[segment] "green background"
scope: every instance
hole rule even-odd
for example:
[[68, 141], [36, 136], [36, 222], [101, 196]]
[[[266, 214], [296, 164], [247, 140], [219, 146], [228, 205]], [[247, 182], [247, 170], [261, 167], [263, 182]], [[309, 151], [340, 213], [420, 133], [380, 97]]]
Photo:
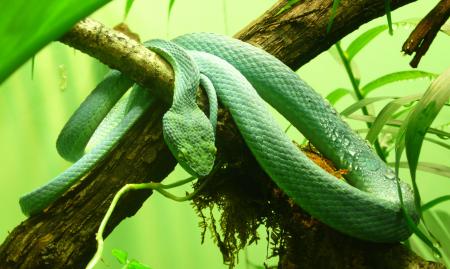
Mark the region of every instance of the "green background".
[[[19, 196], [45, 183], [70, 165], [56, 154], [55, 143], [58, 132], [74, 110], [105, 73], [105, 68], [89, 57], [55, 41], [37, 54], [33, 80], [31, 76], [31, 63], [27, 62], [0, 86], [0, 171], [1, 197], [0, 210], [3, 214], [0, 223], [0, 235], [1, 241], [24, 218], [18, 205]], [[128, 251], [131, 257], [158, 269], [175, 268], [227, 268], [222, 262], [219, 250], [214, 246], [208, 232], [204, 246], [200, 244], [199, 220], [188, 203], [176, 203], [155, 194], [144, 205], [136, 216], [123, 222], [106, 241], [104, 260], [97, 268], [120, 268], [111, 255], [111, 248], [119, 248]], [[215, 0], [176, 0], [169, 21], [167, 17], [168, 1], [136, 0], [126, 21], [133, 31], [138, 33], [142, 40], [153, 38], [170, 38], [184, 33], [200, 31], [214, 32], [232, 35], [257, 17], [275, 2], [274, 0]], [[363, 84], [389, 72], [409, 69], [408, 63], [411, 58], [400, 54], [401, 46], [412, 28], [398, 28], [393, 36], [383, 33], [363, 50], [356, 58]], [[351, 88], [345, 70], [326, 51], [299, 70], [299, 75], [324, 96], [329, 92], [339, 87]], [[450, 64], [450, 37], [440, 33], [420, 65], [420, 69], [441, 74]], [[419, 184], [424, 201], [449, 193], [450, 183], [449, 178], [418, 172]], [[91, 16], [111, 27], [122, 21], [125, 1], [113, 1]], [[415, 80], [390, 85], [379, 91], [377, 95], [407, 95], [425, 90], [430, 82], [426, 80]], [[412, 4], [393, 13], [393, 21], [409, 18], [423, 17], [438, 1], [427, 0]], [[245, 263], [246, 257], [253, 263], [262, 264], [266, 253], [265, 232], [261, 229], [259, 245], [241, 253], [239, 268], [249, 268]], [[450, 165], [449, 153], [434, 145], [425, 144], [420, 160]], [[385, 18], [381, 18], [366, 25], [343, 41], [344, 47], [358, 34], [371, 27], [385, 23]], [[436, 123], [448, 121], [450, 114], [447, 108]], [[178, 169], [169, 180], [181, 179], [183, 172]], [[338, 104], [338, 110], [342, 110], [351, 100], [347, 100]], [[449, 211], [448, 203], [436, 208], [445, 212]], [[288, 133], [298, 141], [299, 135], [294, 129]], [[362, 123], [348, 122], [357, 127], [362, 127]], [[405, 169], [401, 177], [407, 180], [408, 176]], [[286, 122], [280, 118], [281, 126], [287, 126]], [[442, 223], [448, 227], [450, 223]]]

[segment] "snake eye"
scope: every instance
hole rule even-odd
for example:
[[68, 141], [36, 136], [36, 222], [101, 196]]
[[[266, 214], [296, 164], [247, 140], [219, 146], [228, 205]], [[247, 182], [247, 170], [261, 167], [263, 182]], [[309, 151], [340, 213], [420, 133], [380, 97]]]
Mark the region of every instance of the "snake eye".
[[187, 152], [188, 153], [186, 149], [184, 148], [180, 148], [178, 149], [179, 151], [177, 155], [177, 159], [184, 159], [188, 156]]
[[214, 133], [211, 125], [209, 121], [201, 111], [197, 114], [192, 113], [180, 114], [169, 110], [163, 117], [163, 132], [165, 141], [172, 153], [183, 168], [191, 174], [197, 176], [206, 176], [211, 170], [214, 164], [216, 150], [215, 145]]

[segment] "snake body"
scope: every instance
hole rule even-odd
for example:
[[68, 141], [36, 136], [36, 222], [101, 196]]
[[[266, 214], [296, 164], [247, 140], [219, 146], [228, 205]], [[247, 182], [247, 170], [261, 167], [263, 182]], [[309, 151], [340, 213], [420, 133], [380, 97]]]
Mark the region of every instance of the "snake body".
[[[163, 119], [165, 140], [174, 155], [186, 170], [197, 176], [207, 175], [214, 161], [214, 128], [205, 115], [193, 115], [197, 109], [191, 95], [201, 76], [203, 86], [211, 92], [214, 87], [221, 102], [230, 112], [246, 143], [263, 169], [286, 194], [313, 216], [332, 227], [344, 233], [361, 239], [379, 242], [394, 242], [406, 239], [411, 233], [402, 211], [395, 174], [372, 151], [365, 141], [355, 134], [326, 101], [279, 60], [262, 50], [237, 40], [216, 34], [194, 33], [175, 38], [173, 42], [161, 41], [152, 41], [147, 45], [168, 60], [175, 72], [175, 94], [172, 107]], [[348, 170], [347, 183], [337, 179], [320, 168], [307, 158], [289, 139], [274, 120], [261, 97], [275, 108], [309, 139], [313, 145], [317, 148], [339, 168]], [[62, 195], [51, 193], [45, 187], [22, 198], [21, 203], [24, 212], [31, 214], [41, 211], [43, 207], [35, 208], [32, 203], [45, 197]], [[410, 187], [404, 183], [399, 183], [406, 212], [414, 221], [418, 221], [419, 213]], [[177, 94], [177, 88], [188, 88], [188, 93], [181, 91]], [[78, 165], [86, 157], [94, 150], [81, 158], [74, 166]], [[48, 199], [41, 204], [49, 204]], [[130, 112], [135, 106], [131, 103]]]

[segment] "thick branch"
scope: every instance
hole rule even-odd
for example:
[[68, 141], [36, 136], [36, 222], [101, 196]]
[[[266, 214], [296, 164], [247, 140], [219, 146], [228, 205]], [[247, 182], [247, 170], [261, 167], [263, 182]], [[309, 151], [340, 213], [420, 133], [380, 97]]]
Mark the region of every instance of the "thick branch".
[[405, 54], [412, 55], [415, 51], [415, 55], [410, 63], [411, 67], [416, 68], [422, 57], [425, 55], [438, 32], [448, 19], [450, 15], [450, 0], [441, 0], [420, 22], [413, 31], [403, 45], [402, 50]]
[[[100, 222], [114, 195], [124, 184], [147, 181], [162, 181], [175, 166], [175, 161], [164, 144], [161, 133], [161, 118], [167, 106], [163, 105], [153, 106], [131, 130], [116, 149], [94, 170], [43, 213], [28, 219], [15, 228], [0, 247], [0, 267], [17, 269], [30, 268], [82, 268], [93, 254], [95, 247], [94, 237]], [[239, 33], [237, 37], [261, 47], [279, 58], [293, 68], [297, 68], [328, 48], [336, 41], [357, 28], [365, 22], [382, 15], [384, 11], [384, 0], [341, 1], [331, 32], [327, 35], [325, 30], [330, 14], [331, 1], [305, 0], [289, 11], [276, 15], [286, 1], [280, 0], [274, 7]], [[119, 69], [145, 87], [156, 88], [164, 95], [170, 92], [172, 81], [172, 74], [166, 63], [137, 43], [122, 35], [118, 35], [89, 20], [84, 20], [60, 40], [95, 57], [114, 68]], [[221, 113], [218, 135], [220, 157], [224, 160], [247, 151], [227, 113]], [[147, 191], [140, 191], [124, 197], [110, 220], [106, 235], [125, 218], [134, 215], [143, 202], [151, 193]], [[412, 0], [394, 0], [391, 5], [394, 9], [414, 1]], [[404, 257], [420, 260], [404, 248], [397, 246]], [[294, 255], [286, 255], [287, 264], [295, 263]], [[331, 246], [338, 258], [341, 246]], [[381, 249], [376, 253], [381, 253], [391, 246], [378, 245]], [[323, 226], [327, 233], [336, 236], [336, 232]], [[349, 243], [348, 248], [359, 248], [358, 244]], [[251, 168], [259, 171], [254, 174], [262, 174], [257, 165]], [[87, 27], [91, 22], [97, 26]], [[320, 237], [323, 231], [314, 235]], [[353, 239], [348, 239], [352, 242], [360, 242]], [[314, 242], [305, 240], [306, 244]], [[358, 243], [366, 245], [373, 245], [368, 243]]]
[[95, 21], [90, 19], [85, 19], [76, 24], [71, 30], [60, 39], [61, 42], [80, 50], [101, 61], [112, 68], [117, 69], [128, 75], [132, 79], [141, 85], [149, 89], [155, 89], [155, 93], [160, 97], [169, 101], [172, 95], [170, 92], [173, 86], [173, 72], [169, 64], [160, 56], [144, 47], [139, 43], [120, 32], [114, 31]]
[[[334, 20], [331, 31], [328, 34], [326, 30], [331, 12], [332, 1], [316, 1], [306, 0], [297, 5], [285, 13], [277, 15], [279, 9], [285, 5], [286, 1], [280, 1], [272, 8], [264, 14], [253, 23], [241, 30], [235, 37], [255, 45], [261, 47], [275, 56], [280, 59], [294, 70], [297, 69], [330, 47], [345, 36], [355, 30], [361, 25], [378, 17], [384, 15], [384, 1], [375, 0], [373, 1], [341, 1]], [[391, 0], [391, 8], [395, 9], [404, 5], [416, 1], [414, 0]]]

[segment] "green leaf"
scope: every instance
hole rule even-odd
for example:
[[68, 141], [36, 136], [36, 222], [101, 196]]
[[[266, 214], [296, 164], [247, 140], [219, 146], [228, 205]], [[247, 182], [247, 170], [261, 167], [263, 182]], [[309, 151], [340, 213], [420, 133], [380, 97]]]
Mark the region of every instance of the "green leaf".
[[168, 18], [170, 17], [173, 6], [175, 2], [175, 0], [169, 0], [168, 11]]
[[135, 260], [132, 260], [127, 266], [126, 268], [129, 269], [151, 269], [150, 267]]
[[384, 25], [382, 25], [370, 29], [359, 36], [355, 39], [353, 41], [348, 47], [346, 51], [349, 61], [351, 61], [355, 55], [371, 41], [382, 32], [386, 30], [388, 26]]
[[[360, 115], [356, 115], [352, 114], [352, 115], [347, 116], [347, 118], [365, 122], [373, 123], [375, 121], [376, 117], [372, 116]], [[446, 139], [450, 138], [450, 133], [445, 131], [434, 128], [428, 128], [427, 133], [434, 134], [444, 139]], [[386, 125], [398, 127], [402, 127], [400, 126], [406, 121], [398, 120], [391, 119], [386, 122]]]
[[[438, 139], [433, 138], [429, 137], [426, 136], [424, 139], [426, 141], [442, 147], [447, 150], [450, 150], [450, 144], [445, 143], [442, 138]], [[398, 130], [399, 129], [387, 127], [389, 128], [384, 127], [380, 132], [380, 133], [385, 134], [389, 134], [390, 136], [395, 138], [397, 136], [397, 132]], [[367, 133], [371, 130], [367, 128], [362, 128], [360, 129], [356, 129], [354, 130], [358, 133]], [[438, 130], [436, 129], [430, 128], [428, 133], [432, 133], [432, 130]]]
[[[412, 229], [413, 233], [433, 251], [433, 253], [439, 257], [442, 257], [442, 255], [440, 251], [431, 240], [427, 237], [425, 233], [420, 230], [414, 223], [410, 217], [405, 213], [404, 213], [406, 221], [408, 225], [408, 227]], [[406, 208], [402, 207], [403, 210], [406, 210], [404, 209]]]
[[342, 48], [340, 44], [340, 41], [338, 41], [333, 48], [329, 48], [329, 52], [338, 63], [342, 65], [345, 69], [351, 81], [353, 88], [358, 87], [359, 87], [360, 81], [360, 73], [358, 67], [357, 67], [355, 62], [350, 62], [346, 53]]
[[333, 0], [333, 6], [332, 4], [331, 14], [327, 27], [327, 33], [331, 32], [330, 31], [335, 18], [337, 9], [340, 3], [340, 0]]
[[337, 103], [337, 101], [338, 101], [346, 95], [354, 95], [352, 91], [348, 89], [342, 88], [337, 88], [328, 94], [325, 98], [333, 105]]
[[[450, 167], [443, 165], [434, 163], [424, 162], [419, 162], [417, 169], [423, 171], [450, 178]], [[408, 163], [406, 162], [399, 162], [399, 167], [402, 168], [409, 168]], [[387, 163], [392, 166], [396, 164], [394, 163]]]
[[[354, 39], [354, 40], [348, 47], [346, 51], [348, 56], [349, 60], [352, 60], [354, 56], [376, 37], [381, 33], [386, 30], [389, 29], [388, 25], [381, 25], [370, 29], [363, 33], [361, 35]], [[415, 26], [421, 20], [417, 19], [407, 19], [409, 20], [404, 20], [399, 22], [393, 23], [393, 25], [398, 26]]]
[[383, 97], [378, 97], [366, 98], [356, 102], [351, 105], [345, 109], [340, 113], [341, 115], [347, 117], [353, 113], [366, 106], [375, 102], [383, 100], [397, 98], [395, 97], [391, 97], [381, 96]]
[[[416, 204], [417, 207], [420, 207], [420, 196], [417, 185], [416, 178], [416, 172], [418, 165], [418, 160], [425, 133], [429, 131], [432, 122], [442, 107], [447, 101], [450, 96], [450, 69], [448, 69], [435, 80], [430, 86], [416, 106], [411, 112], [403, 123], [399, 131], [396, 142], [395, 159], [395, 168], [397, 176], [400, 163], [400, 158], [405, 148], [412, 182]], [[437, 255], [441, 256], [440, 251], [436, 248], [428, 237], [418, 229], [416, 227], [413, 232]]]
[[413, 105], [409, 105], [405, 104], [404, 106], [405, 108], [397, 112], [392, 115], [392, 118], [397, 119], [406, 114], [410, 113], [412, 106]]
[[[441, 255], [440, 251], [434, 247], [433, 243], [415, 224], [407, 212], [404, 206], [402, 198], [402, 194], [399, 183], [399, 179], [398, 174], [399, 176], [400, 161], [405, 145], [406, 121], [401, 124], [401, 125], [396, 138], [395, 149], [395, 171], [397, 182], [398, 194], [401, 199], [401, 207], [404, 214], [403, 215], [409, 228], [413, 231], [413, 233], [435, 253]], [[414, 195], [417, 207], [420, 208], [420, 195], [418, 191], [417, 185], [415, 181], [413, 181], [413, 187]]]
[[[396, 137], [396, 140], [394, 148], [395, 154], [395, 166], [394, 164], [395, 169], [395, 173], [397, 178], [399, 177], [400, 160], [404, 150], [405, 144], [405, 138], [404, 140], [406, 128], [406, 123], [404, 122], [399, 121], [400, 123], [400, 127]], [[414, 189], [414, 194], [416, 194], [417, 189]], [[399, 192], [399, 195], [401, 195], [401, 192]], [[415, 187], [417, 186], [413, 186], [413, 188]]]
[[399, 98], [390, 102], [380, 111], [372, 125], [365, 139], [371, 144], [375, 142], [379, 134], [383, 127], [393, 114], [397, 110], [404, 105], [417, 100], [422, 96], [420, 95], [413, 95]]
[[127, 0], [126, 3], [124, 16], [124, 20], [126, 19], [132, 6], [134, 2], [134, 0]]
[[[415, 224], [407, 212], [404, 206], [402, 198], [402, 194], [399, 183], [399, 179], [398, 174], [399, 176], [400, 161], [405, 145], [406, 122], [402, 122], [404, 123], [401, 125], [396, 138], [395, 149], [395, 171], [397, 182], [398, 194], [401, 199], [401, 207], [404, 214], [403, 215], [409, 228], [413, 231], [413, 233], [435, 253], [441, 256], [440, 251], [434, 247], [433, 243]], [[420, 208], [420, 195], [418, 191], [416, 182], [413, 180], [413, 190], [417, 208]]]
[[449, 150], [450, 150], [450, 145], [446, 143], [445, 143], [441, 140], [443, 139], [439, 140], [427, 137], [425, 137], [424, 140], [431, 142], [435, 144], [443, 147]]
[[429, 229], [434, 237], [438, 238], [438, 242], [434, 244], [441, 249], [444, 256], [438, 257], [428, 249], [421, 246], [420, 247], [420, 243], [415, 240], [410, 240], [411, 245], [416, 252], [423, 257], [426, 256], [430, 257], [434, 256], [434, 259], [437, 259], [439, 263], [443, 263], [447, 266], [444, 268], [450, 268], [450, 235], [448, 229], [448, 223], [450, 223], [450, 217], [449, 213], [443, 210], [427, 210], [422, 214], [425, 225], [422, 222], [418, 227], [425, 232]]
[[450, 222], [450, 215], [448, 211], [440, 210], [428, 210], [423, 213], [423, 218], [426, 223], [428, 228], [433, 236], [437, 239], [436, 246], [441, 250], [443, 255], [440, 257], [439, 261], [445, 264], [446, 268], [450, 268], [450, 234], [448, 229], [448, 225]]
[[45, 1], [37, 0], [16, 0], [14, 1], [2, 1], [2, 9], [0, 17], [0, 43], [2, 47], [0, 51], [0, 83], [4, 81], [10, 74], [47, 44], [52, 41], [57, 39], [73, 26], [78, 21], [110, 1], [111, 0], [87, 0], [83, 1], [75, 0], [49, 0]]
[[[450, 201], [450, 195], [445, 195], [434, 199], [424, 204], [423, 204], [421, 208], [422, 212], [432, 208], [433, 207], [443, 202]], [[446, 166], [448, 174], [447, 176], [450, 177], [450, 168]]]
[[[342, 58], [341, 57], [337, 48], [337, 46], [333, 46], [327, 51], [330, 53], [334, 60], [345, 68], [345, 65]], [[346, 61], [348, 61], [350, 65], [350, 68], [356, 81], [356, 84], [359, 85], [360, 79], [360, 74], [359, 69], [356, 63], [357, 62], [351, 62], [346, 59]], [[347, 57], [345, 51], [344, 53], [344, 57]], [[353, 95], [354, 95], [353, 91], [352, 94]]]
[[450, 68], [443, 73], [432, 83], [418, 103], [409, 115], [406, 122], [405, 141], [405, 147], [407, 158], [409, 164], [411, 177], [413, 185], [416, 179], [416, 172], [419, 156], [423, 142], [424, 137], [431, 124], [436, 117], [443, 106], [447, 102], [450, 97]]
[[274, 15], [276, 16], [280, 14], [285, 12], [290, 9], [296, 4], [302, 0], [287, 0], [287, 3]]
[[370, 82], [364, 86], [361, 90], [362, 96], [366, 96], [372, 91], [385, 85], [396, 82], [407, 80], [411, 80], [415, 79], [426, 78], [431, 80], [437, 77], [437, 74], [432, 73], [424, 71], [416, 70], [411, 70], [409, 71], [403, 71], [395, 72], [388, 74], [382, 76]]
[[128, 261], [128, 253], [125, 251], [118, 249], [112, 249], [112, 255], [117, 259], [119, 263], [126, 265]]
[[393, 35], [393, 31], [391, 15], [391, 0], [385, 0], [385, 11], [388, 25], [389, 29], [389, 34], [392, 35]]

